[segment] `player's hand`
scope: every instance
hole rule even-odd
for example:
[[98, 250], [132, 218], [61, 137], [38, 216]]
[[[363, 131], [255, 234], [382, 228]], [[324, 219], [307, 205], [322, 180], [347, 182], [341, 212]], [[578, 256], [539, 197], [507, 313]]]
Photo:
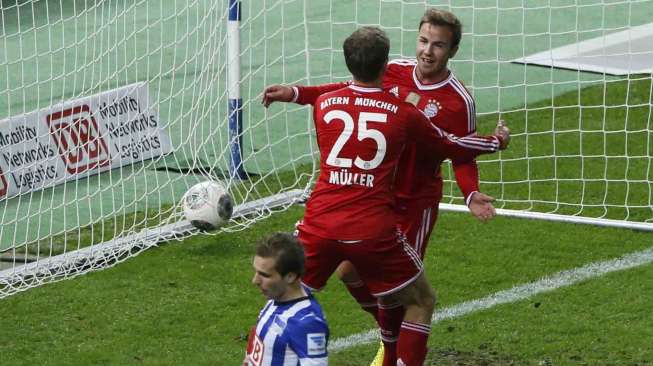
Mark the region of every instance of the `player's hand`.
[[495, 199], [490, 196], [480, 192], [473, 192], [469, 203], [469, 207], [470, 213], [480, 221], [485, 222], [491, 219], [496, 215], [496, 211], [492, 203]]
[[294, 96], [294, 93], [291, 87], [283, 85], [272, 85], [264, 88], [262, 103], [266, 108], [274, 102], [291, 102]]
[[505, 150], [508, 146], [510, 141], [510, 130], [506, 125], [504, 120], [499, 120], [496, 127], [494, 135], [500, 140], [500, 145], [499, 149], [501, 150]]

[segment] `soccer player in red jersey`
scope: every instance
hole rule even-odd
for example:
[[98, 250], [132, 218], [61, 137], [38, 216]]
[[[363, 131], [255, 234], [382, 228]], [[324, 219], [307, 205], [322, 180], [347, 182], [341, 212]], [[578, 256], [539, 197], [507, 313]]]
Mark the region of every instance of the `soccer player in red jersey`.
[[[456, 55], [462, 34], [462, 25], [455, 15], [446, 11], [430, 8], [425, 13], [420, 22], [416, 50], [416, 59], [391, 61], [386, 69], [383, 81], [383, 89], [401, 99], [413, 104], [427, 116], [432, 123], [447, 132], [459, 137], [474, 136], [476, 132], [475, 100], [463, 85], [447, 67], [448, 60]], [[438, 215], [438, 208], [442, 195], [442, 181], [440, 166], [445, 157], [433, 154], [427, 155], [420, 153], [414, 144], [409, 144], [401, 158], [398, 171], [396, 187], [398, 226], [422, 258]], [[482, 222], [494, 218], [495, 210], [492, 204], [493, 198], [479, 191], [478, 169], [475, 161], [459, 160], [452, 160], [456, 179], [471, 213]], [[263, 102], [266, 106], [275, 101], [295, 101], [301, 104], [311, 104], [320, 94], [343, 87], [350, 83], [335, 83], [313, 87], [273, 85], [265, 89]], [[375, 316], [378, 310], [376, 302], [362, 282], [358, 281], [350, 266], [343, 264], [338, 272], [349, 290], [363, 308]]]
[[341, 262], [350, 261], [373, 296], [378, 297], [385, 303], [398, 302], [405, 310], [404, 317], [384, 317], [384, 311], [379, 311], [378, 321], [386, 341], [386, 358], [383, 365], [421, 365], [424, 361], [435, 297], [423, 274], [423, 267], [418, 253], [396, 232], [395, 195], [393, 188], [395, 173], [401, 154], [409, 141], [413, 142], [419, 151], [451, 158], [459, 162], [472, 160], [477, 154], [493, 152], [506, 147], [507, 136], [452, 138], [430, 123], [426, 117], [412, 105], [402, 101], [381, 89], [383, 73], [387, 66], [389, 42], [383, 31], [374, 27], [364, 27], [353, 33], [343, 44], [346, 63], [353, 76], [351, 85], [319, 96], [313, 104], [313, 115], [320, 153], [320, 175], [307, 203], [305, 215], [298, 227], [298, 238], [306, 250], [306, 273], [302, 279], [305, 285], [315, 290], [320, 290]]

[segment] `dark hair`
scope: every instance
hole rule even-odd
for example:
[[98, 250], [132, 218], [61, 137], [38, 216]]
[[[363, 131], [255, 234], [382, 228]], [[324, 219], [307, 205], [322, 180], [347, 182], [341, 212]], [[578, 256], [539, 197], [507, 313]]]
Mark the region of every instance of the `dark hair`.
[[343, 43], [343, 48], [346, 65], [356, 80], [364, 82], [368, 82], [376, 80], [380, 75], [384, 68], [388, 58], [390, 42], [384, 31], [377, 27], [370, 26], [366, 26], [358, 29], [351, 34]]
[[282, 277], [291, 272], [296, 274], [300, 278], [304, 273], [305, 268], [304, 266], [305, 258], [303, 248], [295, 237], [287, 233], [275, 233], [262, 239], [257, 245], [255, 254], [260, 257], [267, 258], [273, 257], [276, 260], [275, 269]]
[[459, 19], [451, 12], [434, 8], [428, 8], [425, 12], [419, 23], [418, 32], [424, 23], [426, 23], [437, 26], [444, 26], [449, 28], [452, 33], [453, 37], [451, 48], [455, 48], [459, 45], [462, 35], [462, 25]]

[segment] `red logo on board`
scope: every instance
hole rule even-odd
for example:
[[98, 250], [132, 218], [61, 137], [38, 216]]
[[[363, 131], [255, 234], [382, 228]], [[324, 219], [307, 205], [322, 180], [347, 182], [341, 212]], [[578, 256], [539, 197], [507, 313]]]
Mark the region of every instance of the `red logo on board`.
[[67, 171], [72, 174], [77, 174], [104, 166], [109, 165], [111, 160], [108, 148], [104, 140], [100, 135], [98, 125], [91, 113], [88, 105], [81, 105], [58, 111], [48, 115], [46, 119], [50, 129], [51, 135], [58, 146], [59, 153], [66, 166]]

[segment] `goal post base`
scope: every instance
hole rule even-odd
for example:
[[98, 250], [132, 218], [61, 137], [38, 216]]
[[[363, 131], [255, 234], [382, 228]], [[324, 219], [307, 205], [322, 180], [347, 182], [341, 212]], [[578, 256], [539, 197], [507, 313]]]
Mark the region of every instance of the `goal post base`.
[[[507, 209], [496, 209], [497, 215], [509, 217], [532, 219], [537, 219], [551, 221], [579, 224], [587, 224], [599, 226], [621, 228], [645, 231], [653, 231], [653, 223], [637, 222], [617, 220], [564, 215], [526, 211], [522, 211]], [[446, 204], [440, 204], [439, 208], [444, 211], [463, 212], [469, 212], [468, 208], [464, 205]]]

